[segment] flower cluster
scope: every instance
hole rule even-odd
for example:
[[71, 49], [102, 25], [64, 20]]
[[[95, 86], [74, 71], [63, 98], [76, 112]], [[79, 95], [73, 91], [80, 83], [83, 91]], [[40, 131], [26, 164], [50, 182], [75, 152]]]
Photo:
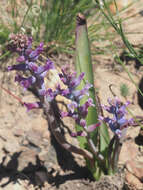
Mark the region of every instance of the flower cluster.
[[68, 112], [61, 112], [61, 117], [72, 117], [78, 125], [80, 125], [83, 129], [83, 131], [80, 131], [76, 133], [72, 133], [72, 136], [76, 137], [77, 136], [87, 136], [87, 133], [89, 133], [93, 131], [96, 127], [100, 125], [100, 123], [89, 125], [91, 126], [87, 126], [86, 121], [86, 119], [85, 119], [88, 113], [88, 108], [92, 106], [96, 106], [93, 104], [93, 100], [90, 98], [88, 98], [86, 102], [82, 105], [80, 105], [80, 101], [85, 95], [88, 96], [89, 96], [89, 90], [92, 86], [91, 84], [87, 83], [85, 85], [83, 89], [79, 90], [76, 89], [76, 88], [80, 83], [82, 79], [83, 81], [84, 75], [84, 73], [81, 73], [77, 78], [76, 76], [76, 72], [72, 73], [69, 73], [68, 71], [68, 67], [63, 67], [62, 69], [62, 73], [59, 74], [59, 76], [61, 80], [67, 87], [67, 89], [63, 90], [61, 88], [59, 84], [58, 87], [58, 93], [63, 96], [67, 98], [72, 102], [67, 105], [68, 109]]
[[[11, 49], [19, 54], [19, 56], [17, 59], [18, 64], [10, 66], [8, 66], [8, 71], [16, 70], [17, 71], [24, 71], [22, 72], [28, 71], [30, 72], [30, 76], [26, 78], [27, 77], [24, 77], [19, 74], [16, 75], [15, 80], [17, 82], [26, 90], [27, 89], [33, 85], [34, 85], [37, 87], [39, 95], [42, 96], [43, 91], [46, 91], [46, 88], [44, 82], [44, 78], [49, 70], [54, 68], [54, 64], [48, 58], [44, 66], [38, 66], [36, 63], [40, 55], [43, 51], [43, 43], [40, 43], [40, 44], [37, 48], [33, 50], [32, 47], [32, 39], [31, 37], [29, 38], [26, 36], [18, 34], [16, 35], [13, 34], [11, 38], [13, 43], [11, 45]], [[27, 107], [28, 110], [36, 108], [42, 107], [41, 103], [39, 102], [35, 102], [37, 103], [27, 103], [23, 104]], [[26, 41], [26, 42], [24, 41], [25, 39]], [[22, 40], [21, 38], [22, 36]]]
[[25, 35], [20, 33], [18, 34], [12, 34], [14, 33], [10, 34], [9, 38], [10, 38], [9, 44], [8, 45], [8, 49], [11, 51], [20, 53], [21, 51], [22, 53], [25, 48], [26, 50], [29, 45], [30, 39], [31, 38], [29, 38]]
[[99, 119], [102, 120], [108, 124], [110, 128], [119, 138], [123, 137], [124, 132], [125, 132], [127, 127], [133, 123], [133, 119], [132, 118], [130, 119], [126, 119], [125, 117], [127, 113], [126, 108], [126, 107], [131, 103], [127, 101], [124, 105], [116, 96], [115, 99], [108, 99], [108, 102], [110, 106], [103, 105], [102, 107], [108, 112], [111, 114], [113, 114], [113, 118], [107, 117], [104, 118], [100, 116]]
[[[32, 50], [32, 39], [20, 34], [16, 35], [13, 34], [11, 37], [11, 50], [16, 52], [20, 55], [17, 59], [18, 64], [7, 67], [9, 71], [14, 70], [19, 71], [23, 71], [23, 72], [27, 71], [31, 72], [29, 77], [24, 77], [19, 74], [16, 75], [15, 80], [17, 82], [26, 90], [33, 85], [38, 89], [38, 94], [43, 97], [46, 101], [50, 102], [54, 100], [57, 95], [61, 95], [65, 97], [71, 101], [67, 106], [68, 108], [68, 112], [61, 112], [61, 117], [71, 117], [75, 120], [77, 124], [83, 127], [83, 131], [76, 133], [71, 134], [74, 136], [86, 136], [90, 132], [94, 130], [100, 123], [87, 126], [85, 119], [88, 113], [88, 108], [91, 106], [95, 106], [92, 99], [88, 98], [86, 102], [82, 105], [80, 105], [80, 101], [85, 95], [89, 97], [89, 89], [93, 86], [87, 82], [82, 90], [77, 90], [76, 88], [84, 77], [84, 73], [82, 73], [76, 78], [76, 72], [72, 73], [69, 72], [69, 67], [64, 67], [61, 69], [61, 73], [59, 73], [59, 78], [64, 84], [67, 88], [62, 89], [59, 83], [54, 91], [52, 88], [46, 89], [44, 82], [44, 78], [49, 70], [54, 68], [53, 62], [51, 62], [48, 58], [44, 66], [37, 66], [36, 62], [43, 51], [43, 43], [41, 43], [36, 49]], [[42, 107], [42, 102], [36, 102], [34, 103], [24, 103], [28, 110]]]

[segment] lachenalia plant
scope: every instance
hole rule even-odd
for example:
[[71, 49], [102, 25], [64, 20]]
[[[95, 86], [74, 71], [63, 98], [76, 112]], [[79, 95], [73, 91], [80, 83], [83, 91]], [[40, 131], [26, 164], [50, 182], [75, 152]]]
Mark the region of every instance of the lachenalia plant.
[[[32, 45], [32, 38], [22, 34], [12, 34], [10, 37], [10, 41], [9, 50], [15, 52], [20, 56], [17, 59], [18, 64], [13, 65], [8, 67], [8, 71], [16, 70], [17, 72], [14, 80], [17, 82], [26, 90], [30, 88], [34, 90], [39, 98], [39, 102], [22, 102], [29, 112], [32, 109], [43, 108], [44, 112], [45, 113], [52, 133], [60, 145], [68, 151], [82, 155], [85, 159], [88, 167], [92, 173], [93, 177], [97, 180], [103, 175], [113, 174], [117, 169], [117, 164], [121, 146], [127, 127], [132, 124], [132, 119], [126, 119], [126, 106], [130, 103], [128, 102], [124, 104], [117, 98], [112, 100], [108, 99], [109, 106], [98, 106], [97, 110], [97, 101], [94, 85], [94, 80], [89, 45], [87, 32], [86, 21], [83, 15], [79, 14], [77, 17], [76, 38], [76, 72], [71, 72], [68, 66], [62, 67], [59, 74], [59, 78], [65, 87], [63, 88], [60, 83], [56, 85], [56, 89], [48, 88], [45, 83], [45, 80], [48, 70], [55, 69], [54, 64], [50, 59], [47, 59], [45, 65], [38, 65], [37, 63], [39, 58], [44, 50], [42, 42], [36, 49]], [[71, 133], [71, 136], [78, 139], [80, 147], [75, 146], [69, 143], [61, 133], [61, 119], [64, 117], [72, 117], [76, 124], [75, 131]], [[69, 100], [67, 107], [67, 111], [63, 111], [59, 110], [56, 100], [56, 98], [59, 94]], [[112, 118], [106, 117], [98, 111], [99, 107], [104, 109], [114, 116]], [[108, 126], [113, 131], [113, 138], [110, 140], [108, 132]]]

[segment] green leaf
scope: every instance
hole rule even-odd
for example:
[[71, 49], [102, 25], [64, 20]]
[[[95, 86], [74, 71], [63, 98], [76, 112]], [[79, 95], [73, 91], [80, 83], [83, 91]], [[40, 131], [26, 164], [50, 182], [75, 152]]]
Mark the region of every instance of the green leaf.
[[105, 124], [107, 123], [102, 123], [99, 129], [100, 139], [100, 147], [99, 149], [103, 156], [104, 156], [105, 160], [105, 165], [106, 165], [105, 167], [109, 169], [110, 167], [110, 165], [108, 161], [108, 152], [110, 141], [110, 139], [107, 125]]
[[108, 128], [106, 124], [104, 123], [103, 122], [99, 128], [100, 133], [99, 131], [100, 135], [100, 152], [101, 152], [103, 156], [107, 157], [107, 154], [108, 148], [110, 141], [109, 133], [108, 132]]
[[[83, 14], [82, 16], [80, 13], [78, 17], [79, 21], [77, 21], [76, 32], [76, 70], [78, 75], [82, 72], [86, 73], [84, 79], [78, 87], [78, 89], [82, 89], [85, 86], [86, 82], [87, 81], [94, 86], [94, 81], [92, 65], [91, 58], [89, 43], [87, 31], [86, 21], [84, 17], [82, 21]], [[88, 114], [86, 119], [87, 125], [97, 123], [97, 112], [96, 107], [90, 107], [88, 111]], [[88, 144], [86, 138], [82, 137], [79, 137], [78, 139], [82, 148], [84, 148], [88, 149]], [[91, 90], [90, 88], [89, 96], [92, 98], [94, 103], [96, 104], [95, 99], [95, 92], [93, 87]], [[86, 97], [82, 99], [80, 103], [83, 104], [89, 98], [87, 97]], [[92, 137], [96, 136], [97, 131], [96, 129], [91, 135]], [[76, 128], [77, 130], [81, 130], [83, 129], [79, 126], [77, 126]], [[82, 22], [80, 23], [79, 24], [81, 18]], [[95, 144], [96, 142], [96, 137], [95, 138]]]
[[[95, 96], [94, 83], [94, 79], [92, 65], [90, 49], [88, 37], [86, 22], [86, 20], [83, 15], [79, 14], [78, 14], [77, 18], [76, 35], [76, 70], [78, 75], [82, 72], [86, 73], [85, 74], [85, 78], [84, 79], [78, 87], [79, 90], [83, 89], [87, 81], [94, 86], [91, 90], [90, 88], [89, 96], [82, 99], [80, 103], [82, 105], [89, 97], [93, 99], [94, 104], [96, 105]], [[107, 150], [109, 142], [109, 136], [108, 132], [107, 127], [102, 124], [101, 129], [100, 127], [98, 128], [94, 131], [90, 135], [95, 145], [95, 146], [99, 148], [99, 151], [103, 152], [103, 155], [107, 155]], [[95, 155], [95, 163], [94, 167], [91, 168], [87, 159], [87, 165], [92, 173], [94, 178], [98, 180], [102, 174], [108, 173], [107, 172], [104, 165], [103, 167], [102, 165]], [[88, 114], [86, 118], [87, 125], [93, 124], [98, 122], [98, 116], [96, 106], [94, 107], [90, 107], [88, 110]], [[85, 149], [90, 150], [87, 140], [85, 137], [78, 137], [79, 142], [81, 147]], [[82, 130], [81, 126], [76, 126], [76, 130]]]

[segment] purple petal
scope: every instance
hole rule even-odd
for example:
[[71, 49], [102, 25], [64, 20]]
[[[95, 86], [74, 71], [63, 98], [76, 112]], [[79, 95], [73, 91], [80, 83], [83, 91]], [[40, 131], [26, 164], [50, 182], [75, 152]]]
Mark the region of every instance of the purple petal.
[[67, 80], [62, 73], [59, 73], [59, 77], [61, 81], [65, 84], [66, 84]]
[[39, 89], [38, 92], [40, 96], [45, 96], [47, 94], [47, 90], [43, 89]]
[[50, 69], [54, 69], [55, 67], [54, 68], [54, 63], [49, 59], [48, 59], [45, 66], [48, 70]]
[[68, 116], [68, 112], [61, 112], [60, 114], [62, 118], [63, 118]]
[[28, 49], [32, 47], [32, 39], [33, 41], [32, 37], [29, 37], [28, 40]]
[[37, 48], [36, 50], [37, 50], [39, 54], [42, 53], [43, 49], [44, 51], [43, 45], [44, 47], [44, 43], [42, 41]]
[[123, 115], [127, 113], [126, 108], [130, 103], [129, 101], [127, 102], [119, 108], [118, 112], [122, 113]]
[[79, 115], [76, 113], [75, 113], [70, 116], [76, 121], [79, 119]]
[[134, 119], [132, 118], [131, 117], [128, 121], [129, 126], [130, 125], [133, 125], [134, 123]]
[[15, 70], [19, 71], [23, 71], [27, 70], [27, 65], [23, 63], [22, 64], [12, 65], [13, 66], [8, 66], [8, 71]]
[[64, 75], [67, 75], [69, 68], [69, 66], [62, 66], [61, 70]]
[[87, 131], [90, 132], [94, 131], [95, 129], [101, 125], [101, 123], [96, 123], [98, 124], [93, 124], [87, 127]]
[[116, 130], [120, 128], [120, 126], [117, 122], [112, 119], [108, 117], [106, 117], [105, 119], [104, 117], [104, 122], [108, 123], [109, 126], [113, 133], [114, 131], [114, 134]]
[[62, 91], [61, 95], [65, 96], [66, 98], [67, 96], [70, 92], [68, 88], [63, 90]]
[[91, 98], [89, 98], [86, 102], [85, 104], [86, 108], [91, 107], [91, 106], [94, 107], [96, 105], [94, 104], [93, 103], [93, 99]]
[[24, 103], [24, 106], [26, 106], [27, 110], [28, 111], [32, 109], [42, 108], [42, 106], [40, 102], [37, 102], [33, 103]]
[[107, 99], [107, 100], [110, 106], [111, 104], [111, 106], [114, 105], [114, 103], [112, 99], [110, 98]]
[[17, 58], [16, 61], [20, 63], [25, 61], [25, 57], [23, 56], [21, 56]]
[[85, 74], [84, 73], [83, 71], [79, 76], [79, 77], [74, 79], [70, 82], [70, 86], [73, 88], [77, 87], [80, 83], [82, 79], [83, 79]]
[[100, 121], [104, 121], [104, 117], [100, 115], [98, 117], [99, 122]]
[[61, 81], [66, 85], [67, 83], [67, 79], [63, 77], [62, 78], [60, 74], [59, 76]]
[[113, 106], [102, 105], [102, 108], [110, 113], [114, 114], [116, 110], [116, 107], [112, 105]]
[[23, 77], [19, 75], [16, 75], [15, 80], [16, 81], [20, 83], [21, 85], [22, 86], [26, 89], [30, 87], [32, 84], [36, 82], [36, 78], [33, 76], [26, 78]]
[[103, 120], [104, 122], [109, 123], [113, 120], [112, 119], [108, 117], [104, 117]]
[[122, 135], [122, 132], [134, 121], [131, 119], [129, 120], [125, 118], [126, 113], [127, 115], [126, 107], [131, 103], [128, 101], [124, 104], [116, 97], [113, 99], [108, 98], [108, 102], [110, 106], [102, 106], [105, 110], [114, 115], [113, 116], [112, 118], [107, 117], [103, 118], [98, 118], [101, 120], [102, 120], [107, 123], [112, 131], [113, 132], [118, 135], [119, 139]]
[[77, 74], [77, 72], [74, 72], [70, 74], [70, 78], [72, 79], [76, 78]]
[[89, 96], [89, 89], [93, 86], [90, 84], [86, 84], [84, 88], [81, 90], [75, 90], [73, 91], [73, 95], [79, 99], [79, 100], [85, 95]]
[[[33, 50], [31, 49], [33, 48], [27, 48], [25, 51], [25, 57], [28, 59], [30, 59], [29, 56]], [[32, 44], [31, 43], [31, 45], [32, 45]]]
[[54, 63], [49, 60], [48, 60], [44, 66], [39, 66], [37, 70], [37, 74], [40, 74], [45, 72], [51, 69], [54, 69]]
[[74, 100], [73, 102], [67, 105], [68, 108], [70, 112], [71, 111], [72, 114], [77, 107], [78, 105]]
[[122, 134], [122, 131], [118, 129], [115, 131], [115, 134], [119, 137], [117, 138], [121, 138]]
[[82, 119], [80, 121], [80, 125], [83, 127], [87, 126], [86, 125], [86, 120]]
[[49, 103], [50, 102], [55, 98], [57, 94], [50, 88], [49, 88], [46, 93], [46, 99]]
[[42, 53], [43, 49], [43, 43], [41, 42], [39, 46], [33, 51], [29, 54], [29, 58], [33, 60], [34, 61], [36, 61], [41, 53]]
[[92, 98], [90, 98], [85, 102], [86, 103], [79, 107], [79, 109], [80, 113], [83, 118], [85, 118], [86, 117], [88, 112], [88, 108], [91, 106], [95, 106], [93, 103], [93, 102]]
[[84, 107], [79, 107], [79, 112], [82, 118], [85, 118], [87, 116], [88, 112], [88, 110], [83, 108]]
[[37, 72], [38, 68], [38, 66], [33, 62], [27, 62], [27, 64], [30, 70], [34, 72]]
[[93, 87], [93, 85], [89, 83], [86, 83], [85, 87], [83, 88], [87, 90], [88, 90]]
[[79, 132], [75, 132], [71, 133], [71, 136], [74, 137], [81, 136], [82, 137], [86, 137], [87, 135], [88, 134], [84, 131], [77, 131]]

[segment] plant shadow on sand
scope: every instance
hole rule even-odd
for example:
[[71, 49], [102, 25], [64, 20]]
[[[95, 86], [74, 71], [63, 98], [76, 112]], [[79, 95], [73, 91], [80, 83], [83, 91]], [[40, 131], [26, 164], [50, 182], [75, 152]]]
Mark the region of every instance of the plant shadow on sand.
[[[54, 187], [59, 188], [61, 184], [63, 184], [67, 181], [71, 181], [75, 180], [84, 179], [92, 180], [92, 177], [89, 171], [86, 167], [82, 167], [78, 165], [71, 153], [70, 153], [66, 151], [58, 144], [53, 136], [51, 138], [51, 143], [54, 148], [56, 152], [57, 158], [58, 163], [60, 167], [60, 170], [64, 171], [64, 174], [61, 175], [59, 172], [56, 172], [56, 175], [52, 175], [55, 171], [52, 167], [49, 173], [43, 163], [39, 158], [37, 154], [36, 159], [36, 163], [34, 164], [30, 162], [28, 164], [25, 168], [21, 171], [18, 170], [19, 162], [19, 156], [21, 155], [22, 151], [13, 153], [13, 154], [10, 158], [7, 164], [5, 164], [5, 160], [7, 159], [7, 154], [8, 154], [5, 150], [5, 155], [2, 160], [0, 164], [0, 184], [1, 182], [0, 188], [4, 188], [11, 183], [18, 183], [20, 184], [19, 180], [26, 180], [29, 186], [31, 184], [35, 187], [39, 186], [37, 187], [41, 188], [44, 186], [44, 182], [40, 182], [40, 186], [39, 184], [36, 177], [36, 173], [39, 172], [43, 172], [46, 174], [47, 178], [46, 177], [48, 184], [49, 184]], [[5, 183], [5, 179], [3, 183], [2, 179], [3, 179], [6, 178], [7, 180]]]
[[0, 164], [0, 181], [4, 178], [8, 178], [8, 181], [4, 183], [1, 184], [0, 187], [4, 188], [5, 187], [10, 183], [14, 183], [18, 182], [19, 179], [23, 180], [27, 179], [29, 184], [31, 184], [36, 185], [34, 177], [35, 177], [35, 172], [40, 170], [41, 171], [45, 171], [45, 169], [43, 165], [41, 165], [41, 161], [39, 159], [37, 155], [36, 160], [36, 165], [34, 165], [31, 163], [29, 163], [27, 167], [25, 167], [22, 171], [18, 171], [18, 164], [19, 166], [18, 159], [19, 157], [22, 152], [15, 152], [11, 157], [9, 161], [6, 166], [4, 163], [7, 156], [7, 155], [3, 157], [3, 159], [1, 163]]
[[87, 179], [91, 180], [93, 179], [91, 174], [89, 170], [85, 167], [83, 167], [79, 166], [77, 162], [74, 159], [73, 155], [69, 152], [68, 152], [57, 143], [55, 137], [52, 136], [51, 141], [51, 143], [54, 147], [56, 152], [58, 163], [62, 170], [69, 173], [68, 171], [72, 171], [71, 174], [59, 175], [58, 173], [55, 178], [54, 180], [53, 178], [53, 184], [58, 188], [60, 184], [62, 184], [67, 181], [70, 180], [83, 179]]

